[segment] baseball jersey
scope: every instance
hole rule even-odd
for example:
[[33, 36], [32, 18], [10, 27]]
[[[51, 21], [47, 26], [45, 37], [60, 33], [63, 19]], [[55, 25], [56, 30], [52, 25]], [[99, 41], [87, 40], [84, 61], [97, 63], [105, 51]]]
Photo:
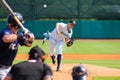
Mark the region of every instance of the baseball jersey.
[[13, 32], [8, 28], [5, 29], [0, 32], [0, 64], [6, 66], [11, 66], [14, 59], [16, 55], [18, 48], [18, 41], [17, 40], [13, 42], [9, 43], [4, 43], [2, 39], [3, 36], [7, 34], [13, 34]]
[[[66, 24], [62, 22], [58, 24], [62, 25], [61, 26], [59, 29], [59, 31], [65, 33], [66, 34], [71, 38], [73, 31], [72, 33], [72, 29], [71, 28], [69, 33], [67, 29], [67, 24]], [[66, 36], [62, 34], [57, 34], [56, 31], [56, 27], [51, 33], [51, 35], [50, 36], [57, 41], [58, 41], [62, 40], [66, 38]]]
[[51, 77], [51, 79], [53, 74], [51, 68], [46, 64], [42, 62], [37, 61], [35, 62], [31, 62], [25, 61], [20, 63], [19, 63], [15, 65], [11, 68], [11, 70], [8, 75], [10, 74], [11, 77], [12, 75], [13, 80], [43, 80], [45, 76], [46, 77]]

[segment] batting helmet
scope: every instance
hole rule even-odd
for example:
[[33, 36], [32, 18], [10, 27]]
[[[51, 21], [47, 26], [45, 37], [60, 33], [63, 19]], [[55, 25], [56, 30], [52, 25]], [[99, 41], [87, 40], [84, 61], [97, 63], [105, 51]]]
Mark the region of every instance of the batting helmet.
[[[7, 22], [11, 24], [12, 24], [13, 27], [20, 28], [20, 26], [18, 24], [11, 15], [10, 13], [9, 16], [7, 18]], [[15, 15], [19, 20], [22, 24], [24, 23], [23, 16], [19, 13], [16, 12], [14, 13]]]
[[87, 72], [86, 68], [82, 65], [78, 65], [73, 67], [71, 75], [72, 75], [73, 80], [86, 80], [82, 78], [85, 76], [87, 76]]

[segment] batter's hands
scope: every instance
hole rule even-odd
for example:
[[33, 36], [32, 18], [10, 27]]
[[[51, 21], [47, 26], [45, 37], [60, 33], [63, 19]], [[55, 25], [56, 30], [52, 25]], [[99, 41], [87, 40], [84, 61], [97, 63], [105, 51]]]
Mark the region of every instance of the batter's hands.
[[18, 39], [19, 42], [22, 47], [24, 45], [29, 47], [33, 45], [32, 44], [35, 38], [33, 33], [29, 32], [25, 34], [23, 33], [19, 34]]
[[34, 40], [34, 34], [30, 32], [29, 32], [25, 34], [25, 38], [26, 36], [25, 41], [25, 45], [28, 46], [32, 46], [32, 44]]

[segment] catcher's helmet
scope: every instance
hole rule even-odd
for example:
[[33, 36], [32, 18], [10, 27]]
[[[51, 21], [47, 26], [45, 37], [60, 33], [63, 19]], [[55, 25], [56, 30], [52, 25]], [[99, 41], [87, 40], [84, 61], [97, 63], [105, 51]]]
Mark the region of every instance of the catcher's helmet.
[[[7, 18], [7, 22], [13, 25], [14, 27], [19, 28], [20, 28], [20, 27], [16, 21], [15, 21], [11, 15], [10, 13], [9, 16]], [[23, 16], [19, 13], [16, 12], [14, 13], [15, 15], [19, 20], [22, 24], [24, 23]]]

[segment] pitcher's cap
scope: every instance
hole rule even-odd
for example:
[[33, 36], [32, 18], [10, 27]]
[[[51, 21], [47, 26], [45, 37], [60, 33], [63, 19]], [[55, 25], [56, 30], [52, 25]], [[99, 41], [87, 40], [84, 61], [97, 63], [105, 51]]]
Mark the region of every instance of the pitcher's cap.
[[76, 25], [76, 21], [72, 20], [70, 20], [69, 23], [73, 23], [71, 24]]

